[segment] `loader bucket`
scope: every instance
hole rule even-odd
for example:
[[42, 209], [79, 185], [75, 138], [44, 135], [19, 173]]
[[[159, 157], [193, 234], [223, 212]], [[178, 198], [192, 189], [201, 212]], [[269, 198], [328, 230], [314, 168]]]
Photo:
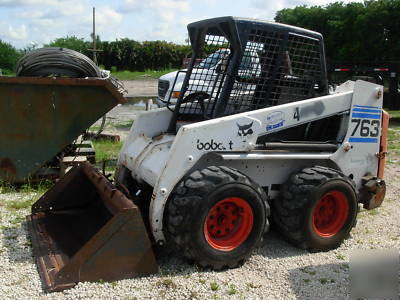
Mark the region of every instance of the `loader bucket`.
[[48, 292], [58, 291], [73, 287], [79, 282], [88, 281], [111, 281], [147, 275], [158, 272], [158, 268], [146, 230], [138, 207], [122, 193], [116, 189], [107, 179], [88, 163], [83, 163], [70, 171], [32, 206], [32, 214], [26, 218], [32, 242], [33, 252], [42, 282], [44, 290]]

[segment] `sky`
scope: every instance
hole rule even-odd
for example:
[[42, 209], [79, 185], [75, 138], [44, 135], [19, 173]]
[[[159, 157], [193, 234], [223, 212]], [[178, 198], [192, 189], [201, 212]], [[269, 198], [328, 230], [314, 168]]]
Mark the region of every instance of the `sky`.
[[[39, 47], [59, 37], [72, 36], [89, 39], [92, 31], [92, 7], [96, 7], [96, 32], [102, 40], [112, 40], [124, 38], [130, 38], [138, 41], [151, 40], [163, 40], [184, 44], [187, 37], [186, 25], [191, 22], [209, 18], [229, 15], [267, 20], [273, 20], [276, 12], [281, 9], [294, 7], [300, 5], [325, 5], [333, 1], [325, 0], [189, 0], [116, 0], [112, 1], [98, 0], [0, 0], [0, 40], [5, 41], [18, 48], [30, 47], [34, 45]], [[359, 0], [345, 0], [341, 2], [353, 2]]]

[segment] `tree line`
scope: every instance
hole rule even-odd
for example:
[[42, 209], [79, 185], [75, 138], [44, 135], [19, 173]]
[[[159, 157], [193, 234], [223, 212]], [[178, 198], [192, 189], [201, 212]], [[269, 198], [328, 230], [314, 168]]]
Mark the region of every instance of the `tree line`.
[[309, 7], [303, 6], [299, 6], [289, 9], [283, 9], [277, 12], [275, 20], [277, 22], [298, 26], [319, 32], [323, 34], [325, 42], [326, 54], [328, 61], [387, 61], [400, 60], [400, 0], [380, 0], [374, 1], [368, 0], [361, 3], [348, 3], [338, 2], [323, 6], [315, 6]]
[[[125, 38], [120, 40], [112, 41], [101, 41], [97, 37], [96, 48], [102, 51], [96, 53], [98, 63], [107, 69], [128, 70], [132, 71], [161, 70], [172, 68], [180, 68], [184, 57], [190, 55], [191, 51], [191, 47], [187, 45], [181, 45], [163, 41], [148, 41], [140, 42]], [[91, 58], [93, 57], [91, 50], [93, 47], [92, 41], [88, 41], [84, 39], [73, 36], [58, 38], [43, 47], [59, 47], [71, 49], [79, 52]], [[17, 50], [11, 45], [0, 40], [0, 68], [3, 69], [3, 73], [7, 73], [13, 70], [18, 59], [24, 54], [33, 49]]]
[[[276, 14], [274, 21], [297, 26], [323, 33], [327, 57], [328, 61], [336, 61], [340, 60], [351, 61], [357, 60], [362, 61], [400, 60], [400, 0], [367, 0], [362, 3], [349, 3], [337, 2], [322, 6], [298, 6], [294, 8], [280, 10]], [[127, 38], [114, 41], [102, 41], [97, 36], [97, 48], [101, 50], [98, 54], [98, 63], [108, 69], [112, 69], [136, 71], [143, 71], [148, 69], [159, 70], [181, 67], [183, 57], [190, 56], [191, 48], [187, 45], [181, 45], [163, 41], [148, 41], [140, 42]], [[92, 42], [73, 36], [56, 39], [45, 46], [69, 48], [80, 52], [92, 58]], [[31, 49], [17, 50], [11, 45], [0, 40], [0, 68], [7, 71], [13, 70], [19, 57]], [[212, 47], [207, 49], [205, 54], [215, 51]]]

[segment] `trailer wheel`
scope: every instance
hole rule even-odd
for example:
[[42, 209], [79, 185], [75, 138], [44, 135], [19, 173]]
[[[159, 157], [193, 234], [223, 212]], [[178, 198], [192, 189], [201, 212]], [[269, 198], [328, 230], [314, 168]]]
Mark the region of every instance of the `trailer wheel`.
[[164, 219], [165, 236], [180, 250], [182, 250], [185, 257], [204, 267], [211, 267], [217, 270], [227, 267], [235, 267], [241, 264], [251, 253], [261, 240], [262, 235], [269, 227], [267, 217], [269, 213], [269, 207], [266, 201], [266, 195], [262, 188], [252, 181], [245, 175], [236, 170], [224, 166], [218, 167], [212, 166], [202, 170], [193, 172], [178, 184], [171, 198], [168, 202]]
[[279, 198], [274, 201], [272, 213], [273, 219], [279, 230], [296, 246], [313, 252], [318, 251], [326, 251], [338, 247], [349, 234], [352, 228], [355, 226], [358, 207], [357, 197], [352, 180], [336, 170], [324, 167], [317, 166], [310, 168], [305, 168], [299, 173], [292, 175], [286, 183], [282, 185]]

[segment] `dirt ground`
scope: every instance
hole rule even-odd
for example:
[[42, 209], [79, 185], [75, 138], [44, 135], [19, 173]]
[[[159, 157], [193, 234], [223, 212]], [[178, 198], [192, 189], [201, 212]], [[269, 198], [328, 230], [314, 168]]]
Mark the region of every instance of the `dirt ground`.
[[124, 86], [128, 93], [127, 92], [127, 97], [157, 97], [158, 80], [149, 79], [147, 80], [130, 80], [122, 81]]

